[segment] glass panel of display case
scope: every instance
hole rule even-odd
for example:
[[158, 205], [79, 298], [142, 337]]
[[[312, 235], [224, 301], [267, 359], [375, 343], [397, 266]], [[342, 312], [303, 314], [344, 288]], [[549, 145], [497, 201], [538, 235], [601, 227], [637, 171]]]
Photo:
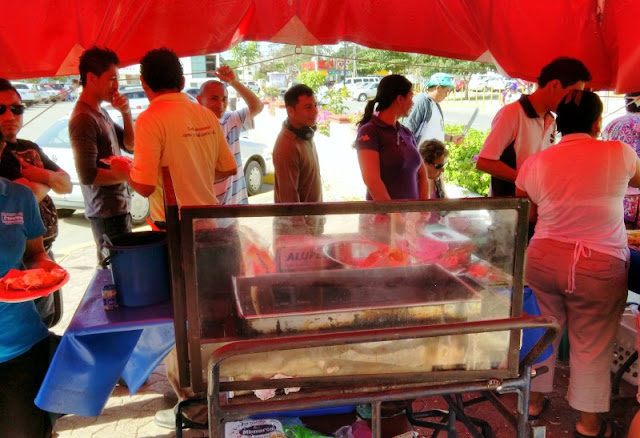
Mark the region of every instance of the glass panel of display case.
[[481, 208], [455, 211], [425, 209], [423, 202], [415, 207], [392, 213], [349, 213], [293, 215], [264, 215], [219, 219], [207, 218], [193, 219], [193, 241], [201, 338], [227, 338], [284, 335], [498, 319], [510, 317], [518, 214], [518, 210]]

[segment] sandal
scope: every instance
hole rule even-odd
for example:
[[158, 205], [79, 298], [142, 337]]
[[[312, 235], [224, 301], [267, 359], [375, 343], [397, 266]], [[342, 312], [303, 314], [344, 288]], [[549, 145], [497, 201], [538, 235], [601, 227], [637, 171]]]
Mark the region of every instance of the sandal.
[[[575, 429], [574, 433], [575, 438], [622, 438], [623, 432], [620, 426], [615, 422], [611, 420], [603, 420], [600, 429], [596, 435], [586, 435], [581, 433], [576, 430]], [[607, 436], [605, 435], [607, 430], [607, 425], [610, 425], [611, 429], [611, 435]]]
[[543, 396], [543, 401], [542, 406], [540, 410], [537, 414], [529, 414], [528, 418], [531, 421], [537, 420], [549, 407], [551, 403], [549, 398], [545, 396], [544, 398]]

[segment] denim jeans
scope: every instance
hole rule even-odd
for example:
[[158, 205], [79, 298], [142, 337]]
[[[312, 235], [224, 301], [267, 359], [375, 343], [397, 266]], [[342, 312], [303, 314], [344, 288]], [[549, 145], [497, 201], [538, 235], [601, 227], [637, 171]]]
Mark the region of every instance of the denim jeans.
[[104, 218], [89, 218], [93, 235], [97, 248], [97, 254], [98, 262], [101, 263], [109, 255], [107, 250], [103, 246], [104, 240], [103, 235], [106, 235], [110, 240], [120, 235], [130, 233], [132, 229], [132, 224], [131, 215], [127, 213], [128, 214]]

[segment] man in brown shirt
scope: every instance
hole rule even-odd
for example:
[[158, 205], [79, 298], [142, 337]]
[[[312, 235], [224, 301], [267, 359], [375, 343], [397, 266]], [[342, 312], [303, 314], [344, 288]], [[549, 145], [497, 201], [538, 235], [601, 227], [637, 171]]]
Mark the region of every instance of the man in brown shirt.
[[[299, 84], [290, 88], [285, 94], [284, 98], [288, 116], [275, 143], [273, 154], [275, 172], [274, 203], [290, 203], [323, 202], [319, 160], [313, 139], [318, 112], [314, 94], [311, 88], [303, 84]], [[280, 234], [318, 234], [322, 232], [323, 221], [318, 217], [306, 217], [306, 227], [298, 228], [303, 224], [295, 224], [290, 221], [279, 221], [276, 227]]]
[[[101, 262], [108, 254], [103, 247], [104, 235], [111, 239], [119, 235], [131, 232], [130, 197], [127, 185], [127, 173], [117, 171], [101, 161], [120, 154], [123, 149], [133, 151], [134, 142], [133, 121], [127, 97], [118, 92], [118, 72], [119, 60], [115, 52], [106, 48], [94, 47], [83, 52], [79, 61], [79, 70], [83, 90], [74, 108], [69, 123], [69, 135], [74, 156], [75, 165], [84, 200], [85, 216], [89, 219], [97, 249], [98, 260]], [[105, 109], [101, 107], [102, 102], [109, 102], [113, 108], [122, 114], [123, 127], [115, 124]]]

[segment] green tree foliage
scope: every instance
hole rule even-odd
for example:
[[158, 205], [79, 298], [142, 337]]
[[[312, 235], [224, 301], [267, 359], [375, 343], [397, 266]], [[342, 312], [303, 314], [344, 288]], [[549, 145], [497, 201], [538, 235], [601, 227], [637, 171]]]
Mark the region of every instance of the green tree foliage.
[[245, 42], [238, 44], [230, 49], [231, 55], [236, 62], [240, 65], [244, 65], [255, 62], [260, 56], [260, 52], [259, 48], [258, 43], [254, 41]]
[[344, 114], [348, 108], [344, 103], [348, 96], [348, 93], [345, 88], [333, 87], [335, 88], [326, 92], [326, 98], [328, 102], [324, 107], [333, 114], [340, 115]]
[[417, 54], [414, 59], [415, 68], [419, 70], [420, 74], [423, 78], [428, 78], [433, 74], [439, 72], [449, 73], [455, 76], [469, 78], [472, 73], [479, 72], [483, 73], [489, 70], [496, 71], [495, 67], [491, 64], [472, 61], [466, 61], [429, 55]]
[[[479, 131], [471, 128], [461, 145], [456, 145], [452, 143], [447, 144], [449, 155], [448, 161], [445, 172], [445, 178], [448, 182], [467, 189], [480, 195], [487, 196], [489, 191], [490, 179], [490, 175], [476, 169], [476, 162], [474, 157], [477, 156], [483, 144], [489, 133], [489, 130], [483, 131]], [[447, 125], [445, 130], [447, 133], [458, 134], [462, 133], [464, 125]]]
[[315, 71], [303, 71], [298, 74], [297, 81], [308, 86], [317, 94], [319, 87], [323, 85], [325, 81], [325, 76], [321, 72]]
[[[374, 75], [380, 71], [391, 71], [394, 73], [405, 74], [412, 63], [412, 55], [408, 53], [366, 48], [359, 45], [355, 50], [355, 57], [359, 60], [357, 61], [356, 75], [361, 76]], [[354, 54], [353, 48], [347, 48], [347, 57], [351, 58]], [[335, 56], [343, 56], [343, 52], [339, 51]]]

